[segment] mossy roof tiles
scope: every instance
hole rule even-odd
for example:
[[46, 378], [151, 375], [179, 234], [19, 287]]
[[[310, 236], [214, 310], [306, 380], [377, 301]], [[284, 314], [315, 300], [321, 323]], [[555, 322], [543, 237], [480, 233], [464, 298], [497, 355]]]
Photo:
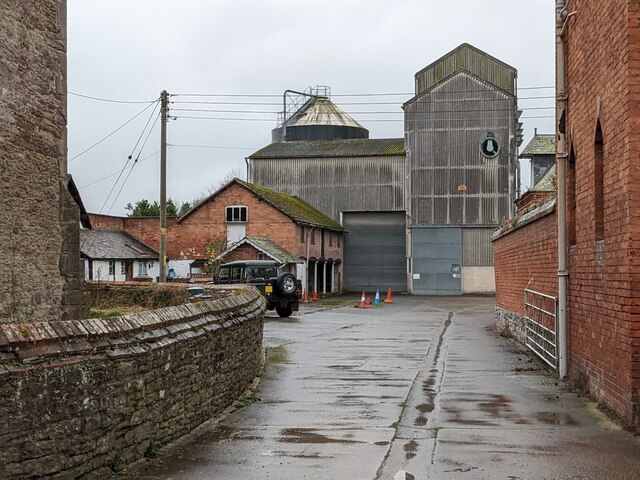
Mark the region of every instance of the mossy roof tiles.
[[526, 157], [534, 155], [555, 155], [555, 136], [552, 134], [536, 134], [521, 153], [519, 157]]
[[340, 157], [384, 156], [395, 155], [405, 155], [406, 151], [403, 138], [393, 138], [389, 139], [359, 139], [337, 140], [305, 141], [280, 141], [272, 143], [252, 154], [249, 158], [255, 159], [266, 158]]
[[239, 184], [295, 221], [300, 224], [319, 227], [341, 232], [345, 231], [341, 225], [334, 221], [312, 206], [295, 196], [276, 191], [265, 187], [235, 178], [178, 219], [178, 222], [181, 222], [209, 201], [214, 198], [220, 193], [234, 184]]

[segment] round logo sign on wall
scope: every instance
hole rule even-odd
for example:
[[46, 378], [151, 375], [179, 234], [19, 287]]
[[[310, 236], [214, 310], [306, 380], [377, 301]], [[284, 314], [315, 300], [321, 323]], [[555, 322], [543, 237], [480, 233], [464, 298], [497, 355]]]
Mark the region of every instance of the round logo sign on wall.
[[500, 145], [492, 132], [488, 132], [487, 135], [481, 144], [481, 152], [484, 157], [492, 158], [498, 155], [500, 150]]

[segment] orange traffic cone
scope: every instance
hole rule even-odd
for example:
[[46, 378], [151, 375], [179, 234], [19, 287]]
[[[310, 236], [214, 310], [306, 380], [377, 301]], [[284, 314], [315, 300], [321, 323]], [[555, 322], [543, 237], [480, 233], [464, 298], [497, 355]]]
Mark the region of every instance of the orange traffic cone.
[[311, 298], [311, 301], [318, 301], [319, 299], [316, 291], [314, 291]]
[[306, 289], [304, 289], [303, 292], [302, 299], [302, 303], [309, 303], [309, 298], [307, 294]]
[[388, 290], [386, 298], [384, 301], [384, 303], [393, 303], [392, 299], [392, 295], [391, 288], [388, 288]]
[[365, 292], [363, 290], [360, 304], [357, 306], [360, 308], [369, 308], [369, 304], [368, 306], [366, 302]]

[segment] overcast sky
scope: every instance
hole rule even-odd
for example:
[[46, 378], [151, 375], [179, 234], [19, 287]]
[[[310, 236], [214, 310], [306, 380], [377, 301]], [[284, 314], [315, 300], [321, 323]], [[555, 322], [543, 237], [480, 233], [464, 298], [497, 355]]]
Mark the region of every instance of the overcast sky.
[[[403, 137], [401, 104], [412, 96], [414, 73], [465, 41], [518, 69], [519, 105], [524, 111], [525, 147], [536, 126], [540, 132], [553, 133], [553, 89], [542, 89], [554, 85], [554, 4], [548, 0], [449, 0], [322, 0], [224, 0], [68, 0], [68, 90], [73, 93], [121, 101], [142, 102], [155, 100], [164, 88], [171, 94], [242, 95], [281, 95], [285, 89], [303, 90], [310, 85], [330, 85], [334, 101], [370, 131], [370, 138]], [[168, 149], [168, 195], [179, 201], [189, 201], [215, 185], [233, 169], [245, 170], [245, 157], [269, 143], [281, 101], [278, 97], [220, 96], [195, 97], [172, 95], [171, 114], [180, 117], [211, 117], [225, 120], [177, 118], [168, 124], [168, 142], [176, 146]], [[155, 104], [90, 151], [77, 156], [142, 111], [149, 104], [103, 102], [69, 94], [69, 167], [89, 211], [125, 215], [124, 205], [142, 198], [159, 199], [159, 123], [153, 129], [134, 169], [127, 168], [116, 185], [116, 179], [133, 151], [136, 158], [147, 133], [133, 150], [154, 110]], [[403, 94], [371, 97], [347, 97], [362, 93]], [[177, 109], [209, 110], [202, 113]]]

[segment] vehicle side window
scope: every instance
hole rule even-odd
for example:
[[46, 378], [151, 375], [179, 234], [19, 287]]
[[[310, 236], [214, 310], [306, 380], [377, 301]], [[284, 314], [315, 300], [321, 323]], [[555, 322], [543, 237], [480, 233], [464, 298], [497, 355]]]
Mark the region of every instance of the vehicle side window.
[[218, 279], [220, 280], [224, 280], [225, 281], [229, 279], [229, 273], [230, 275], [229, 268], [221, 268], [219, 271], [218, 275]]
[[277, 275], [276, 269], [272, 267], [270, 267], [265, 269], [265, 274], [264, 276], [267, 280], [269, 278], [276, 277]]
[[231, 270], [231, 281], [235, 283], [240, 283], [242, 280], [242, 267], [233, 267]]

